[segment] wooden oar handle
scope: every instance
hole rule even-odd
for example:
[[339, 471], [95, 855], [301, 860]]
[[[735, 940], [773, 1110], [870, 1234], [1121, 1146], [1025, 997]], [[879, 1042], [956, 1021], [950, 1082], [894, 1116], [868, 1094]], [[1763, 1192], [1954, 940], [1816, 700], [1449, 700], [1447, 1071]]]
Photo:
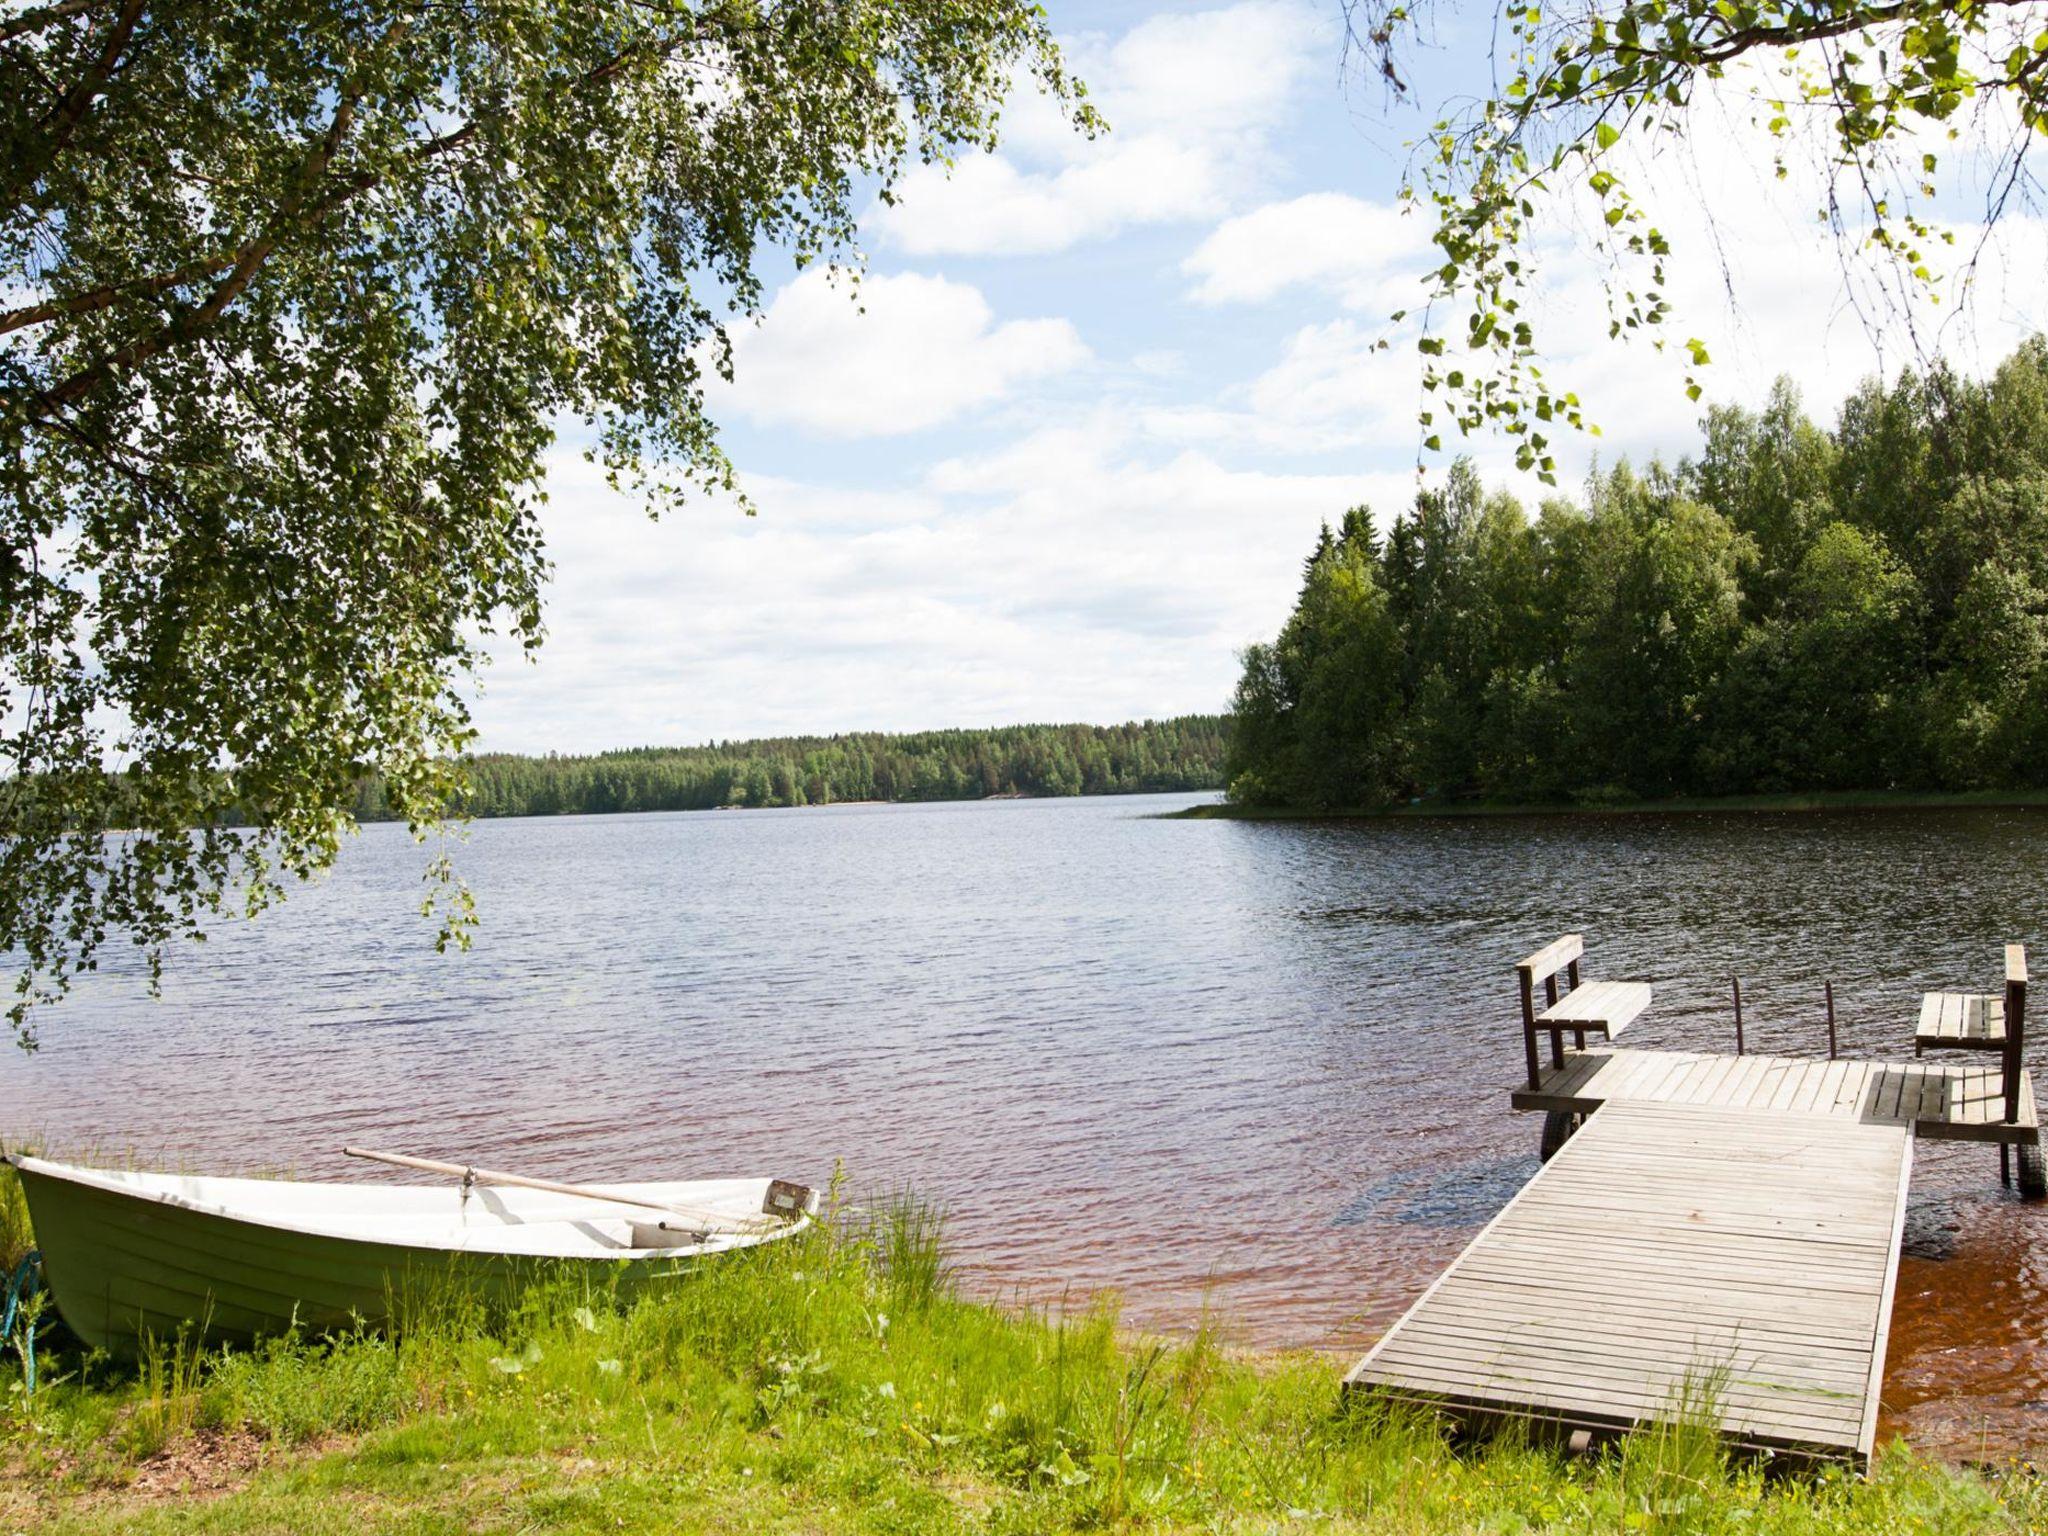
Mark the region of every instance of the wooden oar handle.
[[671, 1216], [678, 1216], [700, 1225], [742, 1231], [754, 1230], [769, 1225], [761, 1217], [733, 1218], [683, 1205], [628, 1196], [586, 1186], [530, 1177], [518, 1174], [369, 1149], [344, 1146], [344, 1155], [476, 1182], [529, 1189], [656, 1211]]

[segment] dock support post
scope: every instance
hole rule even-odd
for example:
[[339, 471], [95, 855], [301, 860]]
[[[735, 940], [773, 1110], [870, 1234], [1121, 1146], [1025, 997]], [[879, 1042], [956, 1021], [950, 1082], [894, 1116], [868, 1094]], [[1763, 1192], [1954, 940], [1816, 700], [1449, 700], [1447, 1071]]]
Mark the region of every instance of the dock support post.
[[1744, 1054], [1744, 1036], [1741, 993], [1739, 977], [1732, 977], [1731, 981], [1733, 997], [1736, 1039], [1736, 1053], [1738, 1057]]
[[2000, 1141], [1999, 1150], [2001, 1170], [2001, 1185], [2008, 1188], [2011, 1182], [2010, 1167], [2010, 1144]]
[[1829, 1049], [1829, 1060], [1837, 1059], [1837, 1035], [1836, 1018], [1832, 980], [1828, 979], [1824, 984], [1827, 1014]]

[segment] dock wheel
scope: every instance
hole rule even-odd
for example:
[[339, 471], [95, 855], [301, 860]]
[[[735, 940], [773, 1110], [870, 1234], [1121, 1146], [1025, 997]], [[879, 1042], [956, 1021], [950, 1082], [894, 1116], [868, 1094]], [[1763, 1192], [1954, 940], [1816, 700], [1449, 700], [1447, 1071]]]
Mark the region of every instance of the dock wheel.
[[2048, 1170], [2044, 1170], [2043, 1148], [2038, 1144], [2020, 1144], [2015, 1149], [2018, 1167], [2017, 1189], [2023, 1198], [2036, 1200], [2048, 1198]]
[[1547, 1111], [1544, 1120], [1540, 1150], [1541, 1160], [1546, 1163], [1557, 1153], [1584, 1122], [1585, 1116], [1580, 1111]]

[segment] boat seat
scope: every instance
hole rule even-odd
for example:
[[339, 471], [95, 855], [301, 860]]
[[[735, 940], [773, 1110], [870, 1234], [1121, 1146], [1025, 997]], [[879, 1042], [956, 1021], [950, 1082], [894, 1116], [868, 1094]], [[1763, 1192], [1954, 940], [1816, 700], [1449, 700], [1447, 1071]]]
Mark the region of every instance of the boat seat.
[[1931, 992], [1924, 995], [1914, 1039], [1917, 1054], [1928, 1048], [2000, 1050], [2006, 1045], [2005, 1002], [2001, 995], [1948, 992]]
[[1537, 1027], [1560, 1026], [1571, 1028], [1575, 1033], [1596, 1031], [1611, 1040], [1647, 1008], [1653, 997], [1650, 983], [1598, 979], [1577, 987], [1536, 1016]]

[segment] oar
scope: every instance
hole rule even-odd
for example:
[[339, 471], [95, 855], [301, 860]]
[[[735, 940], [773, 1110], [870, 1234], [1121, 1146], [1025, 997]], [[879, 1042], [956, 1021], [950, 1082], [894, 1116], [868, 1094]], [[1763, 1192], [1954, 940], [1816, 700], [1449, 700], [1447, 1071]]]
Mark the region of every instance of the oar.
[[345, 1146], [343, 1154], [389, 1165], [461, 1178], [465, 1185], [479, 1183], [525, 1188], [655, 1211], [700, 1224], [698, 1228], [682, 1228], [663, 1220], [655, 1225], [664, 1231], [713, 1230], [760, 1231], [776, 1224], [763, 1218], [733, 1218], [698, 1208], [624, 1195], [596, 1188], [400, 1154]]

